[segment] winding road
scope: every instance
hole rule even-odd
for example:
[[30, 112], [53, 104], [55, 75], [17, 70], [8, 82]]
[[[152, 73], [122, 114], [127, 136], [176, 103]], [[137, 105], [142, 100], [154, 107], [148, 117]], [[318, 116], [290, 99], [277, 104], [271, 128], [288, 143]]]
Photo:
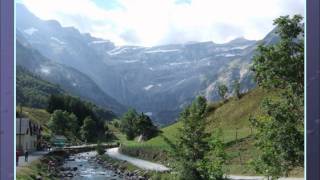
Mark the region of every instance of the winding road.
[[107, 149], [106, 153], [109, 157], [121, 160], [126, 161], [142, 169], [148, 170], [157, 171], [161, 172], [170, 170], [170, 168], [166, 167], [166, 166], [148, 161], [135, 158], [125, 155], [121, 154], [118, 147], [114, 148]]
[[[171, 169], [163, 165], [155, 163], [149, 161], [143, 160], [125, 155], [120, 153], [118, 147], [115, 148], [111, 148], [106, 150], [106, 154], [110, 157], [116, 159], [126, 161], [142, 169], [156, 171], [162, 172], [164, 171], [168, 171]], [[232, 175], [228, 175], [228, 178], [232, 180], [266, 180], [267, 178], [260, 176], [244, 176]], [[290, 178], [281, 178], [278, 180], [304, 180], [304, 178], [294, 178], [288, 177]]]

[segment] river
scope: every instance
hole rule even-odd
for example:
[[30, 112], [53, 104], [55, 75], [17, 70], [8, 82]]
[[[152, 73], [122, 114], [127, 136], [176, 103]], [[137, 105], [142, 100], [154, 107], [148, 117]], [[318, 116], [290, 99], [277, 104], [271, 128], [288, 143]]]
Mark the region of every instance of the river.
[[[121, 178], [114, 171], [106, 169], [95, 161], [96, 152], [94, 151], [90, 151], [92, 152], [88, 152], [76, 154], [71, 156], [67, 159], [66, 159], [64, 165], [63, 163], [63, 168], [66, 169], [66, 173], [69, 172], [73, 174], [73, 177], [72, 177], [68, 179], [77, 180], [120, 180]], [[77, 169], [73, 172], [72, 169]]]

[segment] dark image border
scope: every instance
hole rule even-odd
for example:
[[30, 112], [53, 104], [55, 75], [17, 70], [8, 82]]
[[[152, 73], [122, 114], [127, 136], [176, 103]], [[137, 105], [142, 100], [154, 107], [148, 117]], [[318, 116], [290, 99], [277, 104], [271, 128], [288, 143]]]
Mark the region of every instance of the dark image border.
[[320, 89], [319, 85], [320, 77], [319, 79], [320, 73], [320, 41], [319, 37], [320, 29], [320, 25], [319, 18], [320, 14], [319, 9], [319, 0], [307, 0], [306, 13], [306, 22], [307, 26], [306, 37], [306, 57], [307, 61], [306, 84], [306, 129], [305, 131], [307, 136], [306, 149], [307, 149], [305, 153], [306, 157], [306, 171], [307, 173], [305, 177], [309, 180], [316, 180], [320, 179], [320, 165], [319, 167], [320, 159], [319, 153], [320, 144], [319, 139], [320, 113]]
[[[0, 38], [1, 42], [0, 51], [0, 114], [0, 180], [14, 179], [14, 159], [15, 155], [14, 134], [14, 65], [14, 0], [0, 0]], [[320, 161], [319, 151], [320, 147], [319, 137], [320, 115], [320, 87], [319, 83], [320, 79], [320, 41], [319, 37], [320, 29], [320, 23], [319, 19], [320, 13], [319, 9], [320, 5], [319, 0], [307, 0], [306, 9], [306, 22], [307, 26], [306, 37], [306, 57], [307, 61], [306, 66], [307, 70], [306, 75], [306, 88], [307, 92], [306, 101], [306, 133], [307, 137], [306, 146], [306, 165], [307, 179], [314, 180], [320, 179], [319, 165]]]
[[14, 154], [15, 150], [14, 139], [14, 0], [0, 0], [0, 16], [1, 20], [0, 31], [1, 36], [0, 37], [1, 42], [0, 49], [0, 82], [0, 118], [0, 180], [7, 180], [14, 179]]

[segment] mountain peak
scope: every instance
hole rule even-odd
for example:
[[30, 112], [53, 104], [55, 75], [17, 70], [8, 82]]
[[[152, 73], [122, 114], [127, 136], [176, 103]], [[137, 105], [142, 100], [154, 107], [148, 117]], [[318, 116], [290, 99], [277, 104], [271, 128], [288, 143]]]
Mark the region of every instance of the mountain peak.
[[226, 44], [233, 45], [245, 45], [252, 44], [256, 42], [256, 40], [249, 40], [242, 36], [240, 37], [238, 37], [226, 43]]
[[249, 41], [251, 41], [242, 36], [241, 36], [239, 37], [238, 37], [228, 42], [229, 43], [240, 43]]

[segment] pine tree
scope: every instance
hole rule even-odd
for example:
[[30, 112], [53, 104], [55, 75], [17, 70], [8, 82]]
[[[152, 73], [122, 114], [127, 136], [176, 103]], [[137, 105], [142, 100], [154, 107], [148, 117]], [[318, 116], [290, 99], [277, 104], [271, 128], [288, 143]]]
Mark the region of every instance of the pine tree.
[[198, 97], [195, 101], [182, 112], [179, 119], [183, 124], [182, 128], [178, 130], [180, 131], [177, 144], [174, 150], [175, 157], [178, 163], [180, 169], [180, 173], [181, 179], [199, 180], [204, 179], [201, 169], [201, 166], [205, 157], [205, 156], [209, 149], [208, 138], [209, 134], [205, 132], [206, 122], [205, 124], [206, 108], [207, 106], [205, 97]]
[[218, 86], [218, 93], [220, 97], [224, 100], [226, 99], [226, 94], [228, 91], [228, 89], [226, 85], [222, 84]]

